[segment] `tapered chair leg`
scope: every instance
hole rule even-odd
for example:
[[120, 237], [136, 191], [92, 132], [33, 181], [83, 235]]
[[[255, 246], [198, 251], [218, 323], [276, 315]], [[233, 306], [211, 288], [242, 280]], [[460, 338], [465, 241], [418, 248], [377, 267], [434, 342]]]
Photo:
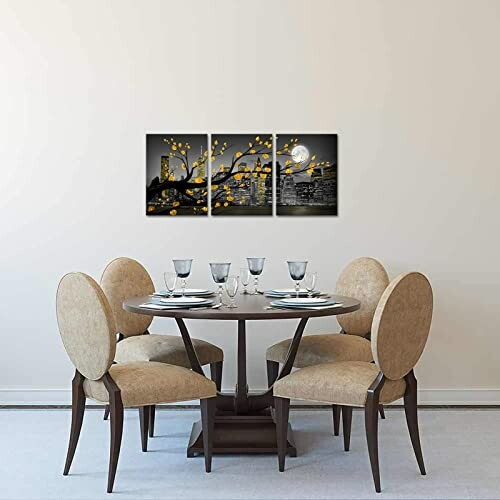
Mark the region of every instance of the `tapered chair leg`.
[[108, 420], [109, 414], [109, 405], [107, 405], [109, 404], [105, 405], [105, 409], [104, 413], [103, 420]]
[[274, 361], [267, 360], [266, 362], [267, 366], [267, 371], [268, 387], [270, 387], [273, 385], [277, 378], [279, 373], [279, 363]]
[[285, 460], [287, 449], [288, 427], [290, 399], [287, 399], [278, 397], [274, 397], [275, 413], [276, 420], [277, 442], [278, 453], [279, 471], [284, 473], [285, 465]]
[[216, 405], [216, 397], [200, 400], [201, 408], [202, 427], [205, 464], [205, 469], [207, 473], [211, 472], [211, 468], [213, 448], [213, 440]]
[[412, 369], [412, 371], [405, 376], [406, 386], [406, 391], [404, 397], [404, 404], [406, 419], [411, 441], [420, 471], [422, 475], [426, 475], [426, 474], [421, 447], [419, 434], [417, 405], [417, 382]]
[[372, 474], [376, 492], [381, 492], [379, 465], [378, 452], [378, 401], [374, 401], [375, 398], [368, 398], [365, 408], [365, 429]]
[[107, 492], [112, 493], [115, 478], [120, 451], [123, 429], [123, 423], [124, 413], [120, 390], [108, 373], [103, 378], [104, 383], [109, 394], [110, 400], [110, 452], [108, 476]]
[[217, 389], [217, 391], [221, 391], [222, 374], [223, 368], [223, 363], [224, 362], [220, 361], [219, 362], [215, 362], [210, 364], [211, 380], [215, 382]]
[[84, 377], [76, 370], [72, 383], [72, 417], [70, 437], [66, 460], [64, 468], [63, 475], [68, 475], [70, 468], [76, 449], [79, 438], [83, 420], [85, 408], [85, 400], [86, 400], [83, 388], [83, 383]]
[[343, 427], [344, 449], [347, 452], [350, 448], [350, 443], [351, 429], [352, 417], [353, 407], [343, 406], [342, 409], [342, 423]]
[[384, 405], [379, 405], [379, 410], [378, 408], [380, 416], [381, 419], [385, 419], [386, 418], [385, 416], [385, 412], [383, 406]]
[[332, 405], [333, 421], [334, 434], [335, 436], [339, 436], [340, 428], [341, 406], [336, 405]]
[[149, 437], [153, 437], [154, 436], [155, 416], [155, 405], [151, 405], [150, 407], [149, 405], [149, 427], [148, 425], [149, 433]]
[[145, 452], [147, 451], [148, 437], [148, 431], [150, 416], [150, 406], [140, 406], [139, 409], [140, 431], [141, 435], [141, 443], [142, 451]]

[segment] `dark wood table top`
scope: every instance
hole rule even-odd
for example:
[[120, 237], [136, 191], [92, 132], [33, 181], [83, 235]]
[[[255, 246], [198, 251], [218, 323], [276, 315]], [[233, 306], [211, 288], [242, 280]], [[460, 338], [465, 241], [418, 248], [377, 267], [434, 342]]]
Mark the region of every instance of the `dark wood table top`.
[[[330, 298], [342, 304], [341, 306], [316, 310], [310, 309], [266, 309], [275, 298], [271, 298], [260, 295], [237, 295], [236, 302], [238, 307], [233, 309], [223, 306], [218, 309], [170, 309], [158, 310], [140, 307], [140, 305], [150, 301], [149, 296], [128, 299], [123, 302], [123, 307], [126, 311], [139, 314], [162, 317], [188, 319], [221, 320], [263, 320], [321, 317], [339, 315], [355, 311], [360, 308], [360, 302], [353, 298], [336, 295], [329, 295]], [[219, 299], [215, 297], [214, 304]]]

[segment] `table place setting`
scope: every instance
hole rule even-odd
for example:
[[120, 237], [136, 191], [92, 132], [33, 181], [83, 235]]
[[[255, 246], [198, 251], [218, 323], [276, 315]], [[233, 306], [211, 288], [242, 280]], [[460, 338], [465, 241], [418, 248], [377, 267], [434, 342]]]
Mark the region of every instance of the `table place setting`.
[[[244, 296], [262, 296], [275, 300], [263, 305], [263, 310], [276, 309], [298, 310], [302, 309], [317, 310], [344, 306], [343, 304], [335, 301], [329, 294], [321, 292], [316, 286], [319, 273], [312, 271], [307, 272], [308, 261], [287, 261], [290, 276], [295, 284], [295, 288], [275, 288], [264, 291], [258, 290], [258, 280], [263, 271], [265, 261], [265, 257], [249, 257], [247, 261], [247, 267], [239, 268], [239, 275], [230, 274], [231, 262], [213, 262], [209, 263], [212, 278], [217, 287], [217, 291], [201, 288], [187, 288], [186, 284], [191, 272], [193, 259], [173, 259], [174, 272], [167, 271], [163, 273], [165, 288], [149, 296], [150, 300], [138, 306], [147, 309], [158, 310], [181, 309], [190, 310], [219, 309], [223, 307], [229, 309], [239, 308], [236, 302], [240, 283], [243, 289], [240, 294]], [[229, 299], [229, 304], [223, 300], [224, 292]], [[253, 277], [252, 291], [248, 289]], [[177, 287], [179, 280], [182, 287]], [[244, 297], [243, 301], [251, 300]]]

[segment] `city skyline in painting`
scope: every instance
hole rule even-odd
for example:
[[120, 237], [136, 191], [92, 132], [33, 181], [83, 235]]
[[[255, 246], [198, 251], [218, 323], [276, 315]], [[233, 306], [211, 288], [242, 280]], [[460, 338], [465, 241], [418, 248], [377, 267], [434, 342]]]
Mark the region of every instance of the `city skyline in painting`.
[[146, 214], [174, 216], [182, 215], [197, 216], [207, 215], [208, 211], [208, 134], [147, 134], [146, 139]]
[[273, 195], [272, 191], [273, 139], [272, 134], [255, 133], [257, 134], [213, 134], [211, 144], [211, 200], [212, 212], [213, 216], [224, 215], [230, 216], [241, 215], [272, 215], [272, 207]]
[[276, 197], [277, 215], [337, 215], [337, 134], [278, 134], [276, 142]]

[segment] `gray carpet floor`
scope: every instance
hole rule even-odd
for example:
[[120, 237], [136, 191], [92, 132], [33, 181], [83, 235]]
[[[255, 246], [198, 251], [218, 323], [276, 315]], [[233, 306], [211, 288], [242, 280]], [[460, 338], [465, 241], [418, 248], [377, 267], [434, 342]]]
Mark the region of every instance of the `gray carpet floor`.
[[[150, 440], [148, 453], [141, 453], [137, 411], [126, 411], [122, 448], [113, 497], [135, 499], [361, 499], [367, 498], [408, 499], [481, 499], [500, 498], [500, 410], [420, 410], [420, 421], [423, 449], [428, 475], [420, 476], [408, 437], [403, 410], [387, 410], [387, 419], [380, 422], [380, 452], [382, 495], [374, 492], [365, 441], [363, 414], [359, 411], [354, 412], [351, 452], [344, 452], [341, 438], [332, 436], [331, 413], [326, 411], [291, 411], [291, 418], [299, 454], [298, 458], [288, 458], [285, 473], [278, 473], [276, 457], [263, 455], [214, 456], [212, 474], [205, 474], [202, 457], [186, 459], [185, 449], [192, 422], [198, 418], [198, 412], [185, 410], [167, 410], [157, 412], [156, 437]], [[64, 478], [61, 474], [66, 450], [70, 417], [69, 410], [2, 410], [0, 414], [0, 499], [89, 499], [112, 498], [105, 493], [108, 459], [109, 427], [102, 420], [102, 411], [87, 410], [80, 440], [70, 475]]]

